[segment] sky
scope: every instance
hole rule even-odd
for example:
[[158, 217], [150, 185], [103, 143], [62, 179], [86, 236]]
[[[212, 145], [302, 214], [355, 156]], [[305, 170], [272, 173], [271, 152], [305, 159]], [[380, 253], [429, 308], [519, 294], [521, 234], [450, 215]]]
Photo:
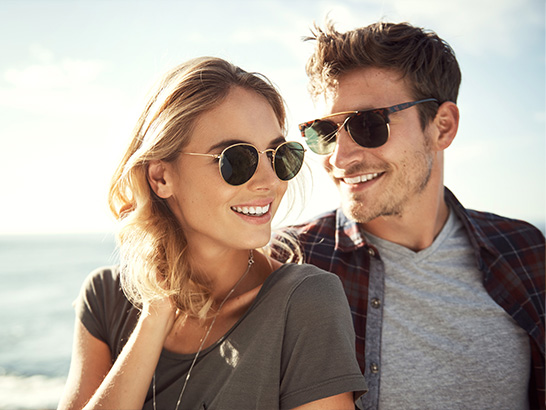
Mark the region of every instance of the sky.
[[[258, 71], [272, 80], [283, 94], [288, 107], [289, 139], [301, 141], [296, 124], [321, 116], [320, 107], [315, 107], [307, 93], [307, 80], [304, 67], [313, 45], [302, 41], [315, 21], [322, 24], [328, 16], [342, 32], [378, 21], [407, 22], [435, 31], [455, 49], [463, 76], [458, 103], [461, 114], [458, 136], [446, 152], [445, 183], [465, 206], [542, 224], [545, 219], [546, 164], [545, 123], [545, 4], [544, 0], [380, 0], [178, 1], [0, 0], [0, 140], [2, 188], [0, 192], [0, 234], [110, 232], [115, 226], [107, 208], [106, 197], [109, 182], [153, 82], [168, 69], [188, 59], [206, 54], [225, 58], [248, 71]], [[295, 203], [286, 218], [278, 220], [277, 224], [301, 222], [339, 205], [336, 190], [318, 164], [315, 154], [307, 154], [309, 169], [301, 175], [307, 201]]]

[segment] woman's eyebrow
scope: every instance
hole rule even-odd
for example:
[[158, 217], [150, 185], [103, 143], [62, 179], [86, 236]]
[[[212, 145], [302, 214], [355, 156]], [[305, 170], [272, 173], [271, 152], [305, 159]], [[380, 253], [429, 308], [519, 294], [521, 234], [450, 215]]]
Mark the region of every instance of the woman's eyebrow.
[[[227, 139], [219, 142], [211, 146], [207, 152], [210, 153], [216, 151], [221, 151], [230, 146], [236, 144], [246, 144], [255, 145], [247, 141], [239, 139]], [[268, 148], [275, 148], [282, 143], [286, 141], [285, 137], [281, 135], [273, 140], [269, 143]]]
[[220, 150], [221, 151], [226, 148], [232, 145], [242, 143], [247, 143], [246, 141], [235, 139], [226, 139], [228, 140], [223, 140], [212, 146], [211, 146], [207, 152], [209, 153]]
[[270, 142], [269, 147], [270, 148], [275, 148], [281, 144], [282, 143], [286, 141], [286, 139], [285, 137], [281, 135]]

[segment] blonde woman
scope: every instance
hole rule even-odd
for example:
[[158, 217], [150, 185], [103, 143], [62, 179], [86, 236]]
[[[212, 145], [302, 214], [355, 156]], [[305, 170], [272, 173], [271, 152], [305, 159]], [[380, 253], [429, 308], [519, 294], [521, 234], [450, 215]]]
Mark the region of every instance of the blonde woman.
[[351, 409], [367, 388], [355, 357], [353, 326], [346, 298], [338, 277], [308, 265], [281, 264], [260, 250], [270, 241], [272, 220], [289, 182], [300, 170], [305, 152], [300, 143], [285, 141], [285, 112], [282, 98], [266, 78], [243, 70], [217, 58], [199, 58], [180, 65], [165, 75], [150, 99], [134, 131], [133, 139], [112, 181], [109, 198], [111, 209], [119, 221], [120, 266], [100, 269], [89, 276], [78, 299], [73, 356], [68, 380], [59, 409], [103, 408], [112, 409]]

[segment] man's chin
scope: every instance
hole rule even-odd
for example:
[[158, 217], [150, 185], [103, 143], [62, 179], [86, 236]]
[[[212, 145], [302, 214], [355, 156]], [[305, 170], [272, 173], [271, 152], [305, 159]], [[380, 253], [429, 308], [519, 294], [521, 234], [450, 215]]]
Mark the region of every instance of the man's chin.
[[344, 214], [350, 219], [358, 223], [364, 224], [369, 223], [380, 218], [385, 218], [400, 217], [402, 213], [395, 209], [384, 209], [382, 210], [372, 209], [369, 207], [365, 206], [365, 204], [353, 201], [342, 203], [342, 209]]
[[370, 213], [368, 208], [367, 210], [362, 203], [352, 202], [347, 204], [343, 204], [342, 207], [343, 213], [350, 219], [358, 223], [365, 223], [369, 222], [376, 217]]

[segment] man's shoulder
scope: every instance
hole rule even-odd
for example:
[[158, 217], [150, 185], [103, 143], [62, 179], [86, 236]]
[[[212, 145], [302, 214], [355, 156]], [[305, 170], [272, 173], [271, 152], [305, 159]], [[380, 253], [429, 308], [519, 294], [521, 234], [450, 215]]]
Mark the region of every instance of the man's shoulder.
[[520, 245], [537, 245], [542, 246], [546, 242], [543, 233], [537, 227], [526, 221], [502, 216], [492, 213], [468, 209], [467, 212], [468, 217], [474, 228], [481, 234], [486, 237], [491, 241], [495, 243], [508, 241], [516, 243]]
[[524, 275], [531, 277], [538, 283], [537, 288], [543, 288], [545, 263], [545, 238], [540, 230], [526, 221], [504, 217], [492, 213], [468, 210], [467, 214], [472, 227], [474, 239], [478, 242], [477, 245], [487, 250], [482, 256], [487, 265], [507, 266], [519, 276]]
[[533, 248], [543, 253], [545, 240], [544, 235], [537, 227], [525, 221], [498, 215], [494, 213], [465, 208], [450, 190], [445, 188], [445, 200], [463, 222], [469, 232], [469, 234], [481, 242], [489, 242], [501, 251], [508, 246], [515, 250]]
[[[336, 245], [337, 210], [333, 210], [319, 215], [305, 222], [284, 227], [274, 232], [273, 239], [270, 246], [274, 258], [284, 262], [290, 260], [290, 253], [287, 253], [287, 248], [292, 249], [297, 254], [301, 253], [306, 261], [320, 266], [323, 268], [329, 266], [331, 255]], [[325, 259], [324, 263], [318, 263], [316, 258]]]
[[332, 236], [335, 234], [336, 226], [337, 210], [330, 210], [332, 211], [325, 212], [302, 223], [287, 226], [281, 229], [281, 232], [285, 232], [302, 239], [319, 235], [322, 236]]

